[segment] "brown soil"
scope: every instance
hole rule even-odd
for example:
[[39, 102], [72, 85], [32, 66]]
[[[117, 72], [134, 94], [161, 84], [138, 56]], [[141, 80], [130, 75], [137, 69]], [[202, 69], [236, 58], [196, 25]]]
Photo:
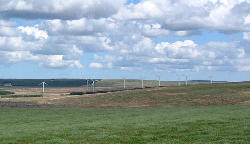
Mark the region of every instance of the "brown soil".
[[246, 100], [248, 101], [241, 102], [240, 104], [250, 104], [250, 100]]

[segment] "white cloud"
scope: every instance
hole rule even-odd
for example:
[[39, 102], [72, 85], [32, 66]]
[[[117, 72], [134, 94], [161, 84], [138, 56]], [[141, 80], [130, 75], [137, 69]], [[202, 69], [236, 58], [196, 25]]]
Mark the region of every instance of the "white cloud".
[[124, 0], [84, 0], [85, 1], [79, 0], [45, 0], [41, 1], [27, 0], [3, 0], [1, 1], [0, 10], [0, 17], [10, 18], [14, 18], [37, 19], [77, 19], [85, 17], [90, 17], [94, 18], [107, 17], [115, 13], [126, 1]]
[[76, 60], [64, 60], [63, 55], [55, 55], [51, 56], [41, 56], [41, 60], [40, 64], [43, 66], [51, 68], [59, 68], [72, 67], [81, 68], [83, 67], [81, 63], [80, 65], [80, 61]]
[[[49, 45], [51, 45], [50, 41], [54, 37], [50, 38], [47, 34], [46, 31], [40, 30], [36, 27], [23, 27], [21, 26], [16, 28], [12, 27], [0, 27], [0, 41], [0, 63], [5, 64], [16, 63], [26, 61], [33, 61], [39, 63], [41, 66], [53, 68], [72, 67], [83, 68], [79, 60], [75, 60], [77, 56], [82, 55], [84, 50], [79, 49], [76, 45], [70, 44], [66, 44], [63, 40], [58, 46], [57, 44], [57, 49], [53, 49], [53, 48], [49, 51], [45, 52]], [[56, 51], [58, 49], [61, 51]]]
[[243, 39], [245, 40], [250, 41], [250, 32], [244, 32], [243, 35]]
[[229, 1], [221, 0], [207, 0], [199, 1], [187, 0], [183, 1], [179, 0], [175, 1], [163, 0], [144, 0], [137, 4], [132, 4], [124, 7], [113, 17], [120, 20], [135, 20], [154, 23], [156, 22], [161, 24], [165, 28], [169, 30], [185, 31], [205, 29], [217, 30], [218, 31], [228, 33], [236, 31], [240, 31], [249, 30], [248, 19], [250, 3], [249, 0], [227, 0]]
[[4, 64], [15, 63], [22, 61], [34, 61], [38, 60], [38, 57], [33, 55], [28, 51], [0, 51], [0, 63]]
[[90, 63], [89, 67], [90, 65], [90, 68], [98, 68], [96, 69], [104, 68], [103, 64], [99, 63]]
[[159, 37], [168, 36], [170, 33], [171, 32], [167, 30], [162, 28], [160, 24], [150, 24], [152, 25], [146, 24], [140, 24], [139, 27], [143, 30], [141, 30], [143, 35], [150, 37]]
[[[179, 0], [144, 0], [136, 4], [123, 5], [125, 1], [121, 0], [114, 1], [108, 0], [85, 0], [87, 1], [75, 0], [68, 1], [56, 0], [51, 1], [17, 0], [2, 0], [0, 8], [0, 63], [16, 63], [24, 61], [33, 61], [45, 67], [56, 68], [74, 67], [81, 68], [84, 66], [80, 63], [81, 57], [85, 54], [95, 54], [92, 58], [88, 59], [89, 67], [94, 68], [109, 68], [123, 70], [132, 70], [138, 68], [185, 71], [186, 70], [234, 70], [243, 71], [249, 70], [250, 61], [248, 59], [250, 55], [250, 51], [248, 47], [250, 39], [249, 14], [250, 2], [245, 0], [204, 0], [200, 1], [188, 0], [183, 1]], [[194, 40], [189, 40], [189, 36], [194, 35], [198, 35], [202, 36], [201, 30], [210, 30], [229, 34], [233, 32], [244, 32], [243, 39], [246, 41], [213, 41], [200, 44], [201, 42]], [[32, 26], [20, 26], [14, 22], [10, 22], [10, 19], [16, 17], [24, 20], [31, 19], [36, 20], [40, 18], [42, 22]], [[171, 39], [172, 36], [182, 37], [175, 41]]]
[[57, 19], [55, 20], [48, 20], [43, 22], [40, 26], [40, 28], [46, 30], [51, 35], [58, 35], [62, 34], [67, 35], [91, 35], [107, 31], [113, 29], [114, 24], [113, 23], [113, 22], [103, 18], [101, 19], [92, 19], [80, 18], [82, 19], [74, 20], [65, 20], [67, 21]]
[[194, 35], [200, 35], [201, 34], [200, 31], [177, 31], [173, 34], [180, 37], [182, 37]]
[[3, 20], [0, 19], [0, 26], [5, 26], [6, 27], [11, 26], [15, 26], [16, 24], [16, 22], [9, 21]]
[[249, 15], [245, 17], [244, 24], [250, 24], [250, 13]]
[[119, 13], [114, 16], [115, 18], [120, 19], [127, 19], [125, 20], [132, 19], [145, 19], [159, 17], [163, 15], [163, 13], [159, 7], [158, 3], [155, 3], [155, 1], [143, 1], [143, 2], [136, 4], [131, 4], [124, 8], [120, 9]]
[[120, 67], [120, 70], [125, 71], [131, 71], [134, 70], [130, 67]]
[[21, 32], [25, 33], [25, 34], [34, 36], [36, 39], [47, 39], [48, 37], [48, 35], [46, 31], [39, 30], [38, 28], [34, 27], [27, 27], [19, 26], [18, 29], [22, 31]]
[[16, 36], [17, 32], [17, 30], [7, 26], [0, 26], [0, 36], [8, 36], [6, 37]]

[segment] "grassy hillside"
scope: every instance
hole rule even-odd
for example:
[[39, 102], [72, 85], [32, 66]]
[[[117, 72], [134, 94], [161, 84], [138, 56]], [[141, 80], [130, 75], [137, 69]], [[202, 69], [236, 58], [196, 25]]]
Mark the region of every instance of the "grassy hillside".
[[63, 105], [69, 105], [73, 107], [162, 107], [190, 105], [223, 105], [232, 104], [249, 103], [250, 99], [250, 83], [226, 83], [228, 84], [200, 85], [194, 85], [186, 87], [185, 86], [179, 87], [170, 87], [135, 90], [131, 90], [111, 93], [101, 94], [79, 97], [70, 97], [62, 99], [51, 101], [51, 103]]
[[159, 108], [141, 109], [54, 109], [46, 109], [0, 108], [0, 144], [12, 144], [16, 143], [21, 144], [56, 144], [78, 144], [83, 143], [100, 144], [107, 143], [111, 144], [124, 143], [136, 143], [140, 144], [149, 143], [173, 143], [177, 144], [196, 143], [236, 143], [247, 144], [250, 140], [250, 105], [241, 106], [236, 105], [232, 106], [214, 106]]
[[[151, 143], [167, 143], [171, 144], [204, 143], [210, 144], [233, 143], [248, 144], [250, 140], [250, 83], [224, 83], [226, 84], [202, 85], [198, 85], [175, 87], [166, 87], [124, 91], [102, 94], [97, 94], [78, 96], [62, 96], [48, 102], [56, 104], [66, 107], [64, 108], [0, 108], [0, 144], [7, 144], [78, 144], [82, 143], [101, 144], [134, 143], [138, 144]], [[35, 100], [44, 99], [44, 98], [33, 99]], [[75, 109], [77, 108], [86, 108], [84, 109]], [[75, 107], [74, 109], [69, 107]]]

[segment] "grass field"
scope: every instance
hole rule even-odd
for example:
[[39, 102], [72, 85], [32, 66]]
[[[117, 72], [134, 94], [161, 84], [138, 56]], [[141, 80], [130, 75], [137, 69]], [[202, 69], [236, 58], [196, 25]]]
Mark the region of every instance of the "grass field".
[[[29, 101], [38, 102], [43, 100], [51, 104], [63, 106], [64, 108], [0, 108], [0, 144], [76, 144], [80, 143], [101, 144], [133, 143], [168, 144], [188, 144], [195, 143], [200, 144], [207, 143], [220, 144], [229, 143], [246, 144], [250, 143], [250, 83], [223, 83], [225, 84], [203, 85], [192, 85], [190, 86], [153, 88], [136, 90], [131, 90], [101, 94], [97, 94], [78, 96], [64, 96], [58, 95], [55, 100], [47, 97], [39, 98], [23, 98], [5, 99], [9, 101]], [[24, 92], [16, 88], [15, 92], [19, 94]], [[54, 94], [58, 91], [52, 88], [50, 92]], [[65, 94], [71, 89], [63, 89]]]
[[13, 108], [15, 109], [6, 108], [0, 109], [0, 143], [13, 144], [18, 143], [26, 144], [30, 143], [35, 144], [59, 144], [94, 143], [115, 143], [175, 143], [229, 143], [246, 144], [250, 142], [250, 105], [232, 105], [230, 106], [215, 106], [183, 107], [161, 108], [137, 109], [33, 109]]
[[68, 105], [74, 107], [121, 107], [125, 108], [138, 107], [159, 107], [182, 106], [186, 106], [209, 105], [220, 105], [233, 104], [250, 103], [250, 83], [226, 83], [228, 84], [200, 85], [184, 86], [180, 87], [154, 88], [148, 89], [132, 90], [110, 93], [93, 95], [78, 97], [69, 97], [62, 99], [58, 99], [50, 102], [54, 104], [64, 105]]

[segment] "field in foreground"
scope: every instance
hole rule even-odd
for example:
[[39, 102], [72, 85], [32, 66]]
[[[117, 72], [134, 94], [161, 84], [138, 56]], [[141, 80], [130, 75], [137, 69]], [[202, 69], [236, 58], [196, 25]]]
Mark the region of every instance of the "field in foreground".
[[35, 144], [68, 144], [87, 143], [96, 144], [107, 143], [111, 144], [124, 143], [172, 143], [229, 143], [246, 144], [250, 142], [250, 105], [230, 105], [226, 106], [203, 106], [183, 107], [161, 108], [133, 109], [38, 109], [10, 108], [0, 108], [0, 144], [26, 144], [30, 143]]
[[[128, 90], [103, 94], [99, 94], [72, 96], [68, 94], [72, 90], [77, 90], [80, 88], [51, 88], [49, 92], [43, 97], [26, 98], [1, 98], [0, 101], [15, 102], [22, 102], [25, 104], [31, 102], [43, 104], [51, 104], [51, 107], [62, 107], [60, 108], [21, 108], [24, 106], [19, 106], [15, 108], [0, 108], [0, 144], [68, 144], [89, 143], [93, 144], [142, 143], [167, 143], [172, 144], [185, 143], [220, 143], [245, 144], [250, 143], [250, 83], [222, 83], [224, 84], [204, 85], [194, 85], [190, 86], [153, 88], [133, 90]], [[37, 88], [9, 88], [9, 90], [19, 94], [24, 94], [28, 91], [32, 90], [29, 94], [36, 94]]]

